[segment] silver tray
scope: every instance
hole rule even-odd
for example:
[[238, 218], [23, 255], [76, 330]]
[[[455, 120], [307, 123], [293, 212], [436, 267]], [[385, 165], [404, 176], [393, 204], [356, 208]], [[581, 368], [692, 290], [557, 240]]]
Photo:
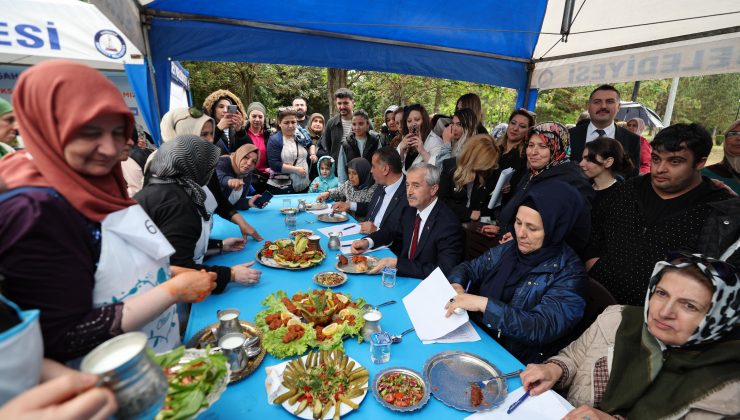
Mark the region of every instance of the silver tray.
[[345, 222], [345, 221], [349, 220], [349, 215], [342, 213], [335, 213], [332, 217], [330, 213], [323, 214], [317, 215], [317, 219], [322, 222], [333, 223]]
[[507, 395], [507, 386], [505, 378], [492, 381], [482, 390], [484, 403], [475, 408], [470, 402], [470, 383], [484, 380], [503, 374], [494, 365], [477, 355], [460, 351], [444, 351], [433, 356], [425, 363], [422, 374], [425, 380], [431, 387], [431, 393], [444, 404], [460, 410], [472, 412], [487, 411], [499, 406], [505, 399]]
[[[336, 272], [326, 271], [328, 272], [323, 272], [315, 274], [313, 277], [313, 281], [318, 285], [322, 287], [331, 288], [335, 288], [340, 286], [347, 282], [348, 278], [349, 277], [345, 274], [341, 272]], [[327, 273], [332, 273], [340, 275], [343, 279], [340, 283], [333, 285], [329, 285], [323, 284], [318, 281], [318, 277], [323, 274], [329, 274]]]
[[306, 206], [306, 210], [309, 211], [314, 211], [323, 210], [328, 208], [328, 204], [324, 203], [307, 203]]
[[[192, 337], [186, 345], [186, 352], [190, 349], [204, 349], [208, 346], [214, 347], [218, 346], [218, 340], [216, 339], [215, 332], [219, 325], [219, 321], [201, 329]], [[265, 357], [266, 351], [264, 346], [260, 344], [261, 351], [256, 357], [249, 359], [247, 364], [241, 371], [230, 371], [230, 376], [229, 383], [237, 382], [245, 378], [255, 371]], [[242, 328], [242, 333], [248, 338], [254, 336], [259, 336], [261, 344], [263, 342], [263, 334], [259, 327], [252, 323], [244, 320], [238, 320]]]
[[339, 261], [337, 261], [335, 265], [336, 269], [342, 272], [350, 274], [365, 274], [378, 264], [379, 260], [377, 257], [366, 255], [368, 266], [368, 271], [357, 271], [355, 265], [352, 261], [351, 257], [348, 257], [348, 264], [344, 266], [339, 267]]
[[[430, 391], [429, 385], [419, 373], [408, 368], [392, 367], [383, 370], [375, 375], [373, 382], [373, 394], [378, 402], [383, 406], [394, 411], [405, 412], [414, 411], [419, 409], [426, 405], [429, 399]], [[396, 372], [411, 376], [418, 380], [423, 388], [423, 396], [420, 402], [415, 405], [407, 407], [399, 407], [385, 401], [378, 391], [378, 383], [385, 375]]]

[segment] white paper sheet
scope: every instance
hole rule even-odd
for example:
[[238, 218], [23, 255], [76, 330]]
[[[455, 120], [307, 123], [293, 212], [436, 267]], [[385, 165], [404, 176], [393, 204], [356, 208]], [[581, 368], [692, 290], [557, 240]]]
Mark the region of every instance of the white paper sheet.
[[480, 341], [481, 339], [477, 332], [470, 322], [466, 322], [455, 330], [440, 338], [429, 340], [422, 340], [422, 344], [445, 343], [450, 343], [471, 342]]
[[540, 419], [544, 420], [553, 419], [562, 419], [566, 414], [574, 409], [570, 403], [552, 390], [546, 392], [537, 396], [529, 397], [510, 414], [507, 414], [507, 409], [524, 394], [524, 387], [520, 387], [509, 394], [503, 403], [495, 409], [488, 411], [475, 413], [465, 418], [465, 420], [492, 420], [496, 419], [509, 420], [523, 420]]
[[335, 225], [328, 227], [318, 229], [324, 236], [329, 237], [329, 233], [336, 232], [340, 232], [344, 236], [359, 234], [361, 228], [359, 223], [346, 223], [348, 224]]
[[501, 205], [502, 195], [501, 191], [506, 184], [510, 181], [515, 171], [513, 168], [505, 168], [501, 173], [497, 183], [492, 193], [491, 198], [488, 204], [488, 208], [491, 209]]
[[[341, 252], [347, 254], [351, 253], [351, 246], [354, 241], [355, 240], [348, 240], [344, 241], [341, 241]], [[389, 247], [387, 246], [382, 246], [373, 249], [367, 250], [363, 253], [365, 254], [375, 252], [381, 250], [387, 249]]]
[[446, 310], [444, 308], [449, 299], [457, 295], [439, 266], [412, 291], [403, 298], [404, 305], [418, 336], [422, 340], [432, 340], [442, 337], [469, 321], [467, 311], [460, 314], [452, 314], [449, 318], [445, 317]]

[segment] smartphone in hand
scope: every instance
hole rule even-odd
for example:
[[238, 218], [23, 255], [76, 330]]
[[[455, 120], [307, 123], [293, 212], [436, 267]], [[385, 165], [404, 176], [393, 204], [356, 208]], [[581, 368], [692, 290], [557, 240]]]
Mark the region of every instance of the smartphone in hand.
[[227, 113], [232, 114], [236, 113], [237, 111], [237, 105], [228, 105], [227, 108]]
[[258, 199], [254, 201], [254, 206], [258, 208], [262, 208], [266, 206], [270, 201], [273, 197], [273, 196], [270, 192], [266, 191], [265, 191]]

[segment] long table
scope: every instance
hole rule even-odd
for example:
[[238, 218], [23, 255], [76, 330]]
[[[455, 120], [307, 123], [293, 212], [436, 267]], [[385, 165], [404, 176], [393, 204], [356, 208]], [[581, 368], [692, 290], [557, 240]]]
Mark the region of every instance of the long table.
[[[313, 274], [334, 269], [337, 251], [327, 250], [328, 239], [322, 235], [321, 246], [327, 253], [327, 257], [321, 265], [309, 269], [294, 271], [265, 267], [256, 262], [254, 268], [262, 269], [262, 280], [252, 288], [231, 283], [222, 294], [209, 296], [205, 301], [192, 305], [185, 337], [185, 343], [202, 328], [217, 321], [216, 312], [221, 309], [236, 308], [240, 310], [240, 319], [253, 322], [257, 313], [264, 308], [260, 303], [267, 295], [282, 289], [290, 296], [298, 291], [304, 291], [318, 287], [312, 280]], [[424, 345], [414, 333], [407, 334], [401, 343], [392, 345], [390, 363], [374, 364], [370, 361], [369, 343], [359, 343], [353, 338], [344, 340], [345, 351], [370, 371], [370, 381], [380, 371], [388, 367], [399, 366], [413, 369], [420, 373], [426, 360], [437, 353], [450, 350], [458, 350], [476, 354], [494, 364], [504, 373], [523, 368], [522, 364], [476, 325], [481, 340], [477, 342]], [[198, 418], [204, 419], [281, 418], [290, 419], [297, 418], [280, 406], [267, 404], [264, 367], [280, 363], [281, 360], [267, 354], [259, 368], [247, 378], [230, 386], [213, 406]], [[353, 298], [362, 297], [368, 302], [376, 304], [393, 299], [398, 303], [380, 309], [382, 313], [381, 327], [392, 334], [398, 334], [413, 326], [401, 300], [419, 284], [419, 279], [398, 277], [395, 288], [383, 287], [379, 275], [349, 275], [349, 281], [336, 289], [341, 292], [350, 294]], [[359, 409], [348, 414], [352, 418], [420, 417], [429, 418], [463, 418], [470, 414], [449, 407], [432, 397], [427, 405], [421, 409], [410, 413], [397, 413], [381, 406], [369, 390]], [[279, 211], [285, 197], [292, 199], [295, 206], [298, 197], [313, 201], [316, 195], [288, 195], [275, 197], [265, 209], [251, 209], [242, 213], [267, 241], [289, 237], [283, 216]], [[244, 250], [215, 256], [208, 260], [207, 264], [228, 266], [253, 261], [262, 244], [250, 238]], [[241, 236], [237, 226], [215, 216], [212, 237], [218, 239]], [[301, 212], [298, 216], [297, 228], [314, 230], [331, 225], [318, 221], [312, 213]], [[507, 381], [509, 392], [522, 386], [518, 377]], [[391, 251], [383, 250], [372, 254], [379, 257], [392, 256]]]

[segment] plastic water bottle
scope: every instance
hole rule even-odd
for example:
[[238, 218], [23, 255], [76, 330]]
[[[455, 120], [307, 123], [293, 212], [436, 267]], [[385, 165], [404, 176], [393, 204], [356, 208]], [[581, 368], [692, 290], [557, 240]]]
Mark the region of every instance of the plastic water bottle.
[[392, 341], [391, 336], [386, 332], [382, 331], [375, 333], [371, 333], [370, 348], [371, 361], [376, 364], [389, 363], [391, 356], [391, 347]]

